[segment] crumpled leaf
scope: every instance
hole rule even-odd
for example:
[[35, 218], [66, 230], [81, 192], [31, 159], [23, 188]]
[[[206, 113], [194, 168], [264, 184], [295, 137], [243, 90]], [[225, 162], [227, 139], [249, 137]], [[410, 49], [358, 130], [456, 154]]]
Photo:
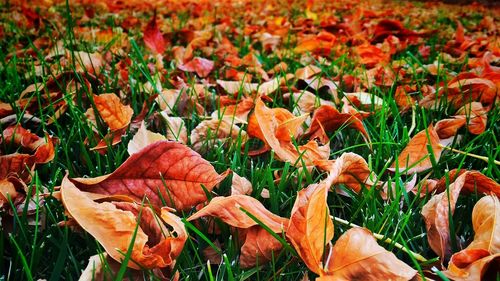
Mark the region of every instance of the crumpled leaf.
[[288, 224], [288, 219], [277, 216], [266, 209], [259, 201], [252, 197], [245, 195], [232, 195], [228, 197], [216, 197], [211, 200], [209, 204], [188, 218], [188, 222], [206, 216], [217, 217], [227, 224], [238, 229], [240, 233], [245, 236], [240, 257], [240, 265], [245, 268], [254, 267], [257, 263], [262, 264], [270, 260], [272, 256], [272, 252], [280, 251], [282, 246], [274, 237], [265, 230], [243, 210], [251, 214], [260, 222], [265, 225], [275, 233], [280, 234], [285, 231]]
[[[182, 250], [187, 237], [182, 220], [165, 209], [161, 209], [161, 214], [159, 218], [152, 209], [130, 202], [108, 201], [100, 203], [93, 200], [85, 193], [79, 190], [66, 176], [61, 185], [61, 197], [65, 208], [71, 216], [83, 229], [96, 238], [110, 256], [120, 263], [133, 240], [131, 259], [126, 266], [136, 269], [144, 268], [151, 269], [159, 267], [173, 267], [175, 260]], [[176, 234], [172, 235], [166, 224], [171, 226]]]
[[109, 195], [125, 195], [141, 203], [144, 197], [148, 196], [148, 202], [157, 207], [166, 205], [181, 210], [186, 210], [198, 204], [207, 200], [204, 189], [209, 192], [221, 181], [225, 178], [229, 170], [220, 175], [215, 170], [212, 165], [197, 153], [186, 146], [179, 143], [168, 141], [160, 141], [152, 144], [132, 155], [113, 173], [95, 178], [74, 178], [70, 180], [83, 191]]
[[494, 268], [496, 265], [497, 271], [500, 260], [500, 236], [497, 234], [500, 233], [500, 202], [496, 196], [490, 195], [482, 198], [475, 204], [472, 214], [472, 221], [475, 234], [474, 239], [468, 247], [461, 251], [453, 255], [448, 266], [448, 270], [443, 272], [446, 276], [454, 280], [460, 281], [485, 280], [493, 280], [496, 276], [485, 276], [488, 268]]
[[336, 175], [330, 174], [326, 179], [317, 184], [313, 184], [299, 192], [293, 208], [286, 235], [307, 267], [321, 277], [316, 280], [411, 280], [418, 272], [398, 259], [394, 255], [378, 245], [375, 239], [367, 229], [355, 227], [349, 230], [340, 237], [333, 247], [331, 246], [334, 230], [332, 221], [329, 214], [329, 209], [326, 201], [328, 189]]
[[123, 105], [117, 95], [113, 93], [108, 94], [94, 95], [94, 102], [97, 110], [104, 121], [107, 124], [111, 131], [116, 131], [124, 128], [128, 126], [132, 119], [133, 111], [131, 107]]
[[282, 108], [277, 108], [271, 109], [265, 106], [262, 100], [258, 99], [256, 103], [254, 114], [249, 118], [249, 122], [247, 130], [249, 135], [260, 139], [269, 147], [273, 150], [277, 158], [282, 161], [289, 162], [295, 165], [302, 166], [303, 163], [306, 166], [313, 166], [314, 161], [325, 160], [329, 157], [329, 145], [318, 146], [313, 140], [305, 145], [296, 148], [292, 142], [292, 138], [299, 136], [301, 129], [301, 125], [307, 116], [303, 116], [295, 117], [293, 114]]
[[487, 120], [487, 111], [483, 107], [481, 103], [477, 102], [472, 102], [465, 105], [457, 111], [455, 116], [451, 119], [445, 119], [441, 120], [436, 123], [436, 131], [441, 139], [449, 138], [455, 135], [460, 128], [467, 124], [469, 132], [473, 134], [478, 135], [484, 132], [486, 128]]
[[[395, 171], [397, 165], [400, 173], [412, 174], [424, 171], [432, 167], [432, 163], [430, 157], [430, 153], [432, 153], [435, 160], [439, 161], [442, 150], [439, 142], [439, 138], [432, 124], [426, 129], [421, 131], [414, 136], [399, 155], [395, 162], [391, 166], [388, 170]], [[430, 152], [428, 147], [430, 145], [432, 152]], [[429, 139], [427, 136], [428, 133]]]
[[[52, 137], [47, 134], [44, 138], [34, 134], [19, 125], [15, 125], [6, 128], [2, 133], [0, 140], [0, 144], [5, 144], [17, 148], [21, 148], [24, 152], [4, 155], [0, 151], [0, 209], [10, 205], [9, 198], [16, 208], [20, 206], [25, 202], [26, 196], [29, 192], [27, 184], [31, 182], [31, 172], [35, 169], [35, 165], [51, 162], [55, 156], [55, 146], [57, 139]], [[31, 192], [32, 196], [38, 196], [33, 192]], [[40, 199], [40, 205], [42, 200]]]
[[[478, 176], [479, 173], [475, 171], [465, 171], [455, 178], [455, 174], [450, 172], [450, 179], [455, 179], [449, 186], [448, 191], [443, 191], [439, 194], [431, 198], [422, 208], [422, 214], [426, 224], [428, 240], [430, 247], [445, 261], [451, 254], [451, 240], [456, 238], [450, 237], [449, 224], [449, 216], [453, 215], [458, 197], [463, 190], [470, 192], [479, 191], [477, 192], [488, 194], [491, 192], [498, 194], [500, 190], [500, 185], [484, 175]], [[442, 188], [436, 187], [439, 191]], [[441, 184], [438, 182], [438, 186]]]

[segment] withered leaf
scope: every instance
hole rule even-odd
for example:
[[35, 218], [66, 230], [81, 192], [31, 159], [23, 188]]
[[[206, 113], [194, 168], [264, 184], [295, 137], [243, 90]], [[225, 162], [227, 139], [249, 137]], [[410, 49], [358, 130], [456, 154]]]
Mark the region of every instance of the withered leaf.
[[424, 171], [432, 167], [432, 163], [430, 157], [431, 152], [435, 160], [439, 161], [442, 149], [439, 143], [439, 137], [431, 124], [427, 129], [421, 131], [414, 136], [399, 155], [396, 161], [391, 166], [388, 170], [395, 171], [397, 166], [400, 173], [412, 174]]
[[334, 232], [333, 223], [329, 215], [329, 210], [326, 201], [329, 185], [325, 182], [311, 185], [305, 189], [299, 191], [297, 198], [293, 207], [286, 235], [294, 247], [301, 258], [310, 270], [318, 274], [322, 273], [325, 265], [324, 260], [324, 254], [325, 246], [333, 237]]
[[500, 236], [497, 234], [500, 233], [500, 202], [496, 196], [492, 195], [481, 198], [474, 207], [472, 215], [472, 221], [475, 234], [474, 239], [468, 247], [452, 256], [448, 268], [444, 273], [447, 277], [457, 281], [488, 280], [496, 278], [495, 276], [486, 276], [488, 268], [499, 268], [500, 262]]
[[344, 233], [337, 241], [333, 247], [331, 255], [331, 259], [325, 272], [318, 280], [371, 280], [375, 281], [382, 280], [399, 280], [403, 281], [411, 280], [418, 272], [398, 259], [395, 255], [377, 244], [376, 240], [368, 229], [355, 227]]
[[130, 155], [131, 155], [138, 152], [147, 146], [158, 141], [166, 140], [166, 139], [163, 135], [149, 131], [146, 127], [143, 120], [137, 132], [129, 143], [128, 146], [127, 150], [129, 154]]
[[[61, 184], [61, 195], [64, 206], [72, 218], [76, 220], [81, 227], [97, 239], [109, 255], [118, 262], [122, 261], [133, 240], [133, 246], [130, 260], [126, 266], [136, 269], [145, 268], [150, 269], [160, 267], [173, 266], [176, 258], [180, 253], [187, 238], [183, 223], [180, 219], [163, 208], [159, 218], [152, 209], [134, 203], [114, 201], [98, 203], [77, 188], [66, 176]], [[172, 235], [165, 224], [172, 226], [176, 235]]]
[[110, 174], [95, 178], [74, 178], [70, 180], [80, 189], [89, 192], [112, 195], [126, 195], [140, 203], [146, 195], [152, 206], [170, 206], [180, 210], [185, 210], [207, 200], [205, 189], [209, 192], [221, 181], [225, 178], [229, 171], [219, 175], [208, 161], [204, 160], [200, 155], [186, 146], [179, 143], [168, 141], [160, 141], [152, 144], [132, 155], [116, 170]]
[[131, 107], [123, 105], [117, 95], [113, 93], [108, 94], [94, 95], [94, 102], [97, 110], [104, 121], [109, 127], [111, 131], [116, 131], [124, 128], [128, 126], [132, 119], [133, 111]]

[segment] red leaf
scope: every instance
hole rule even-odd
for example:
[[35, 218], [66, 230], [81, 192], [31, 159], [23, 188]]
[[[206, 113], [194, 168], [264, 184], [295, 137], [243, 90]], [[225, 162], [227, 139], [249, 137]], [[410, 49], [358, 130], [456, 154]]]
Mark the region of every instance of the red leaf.
[[95, 178], [75, 178], [70, 180], [80, 189], [84, 191], [110, 195], [127, 195], [140, 203], [146, 195], [153, 206], [161, 206], [165, 204], [180, 210], [185, 210], [207, 200], [205, 190], [209, 192], [221, 181], [225, 178], [228, 172], [219, 175], [210, 163], [188, 147], [179, 143], [167, 141], [159, 141], [148, 146], [128, 158], [117, 170], [110, 174]]
[[156, 17], [156, 11], [154, 11], [154, 14], [151, 20], [146, 27], [144, 31], [144, 41], [147, 47], [153, 51], [153, 53], [158, 54], [163, 54], [166, 48], [166, 43], [160, 30], [157, 24]]

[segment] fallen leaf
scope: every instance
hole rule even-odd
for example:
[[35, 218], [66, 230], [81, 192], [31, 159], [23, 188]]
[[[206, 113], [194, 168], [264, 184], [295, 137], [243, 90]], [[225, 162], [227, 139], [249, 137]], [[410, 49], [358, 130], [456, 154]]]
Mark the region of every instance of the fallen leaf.
[[263, 264], [272, 259], [273, 251], [276, 254], [282, 249], [282, 244], [262, 227], [243, 210], [251, 214], [261, 223], [265, 225], [275, 233], [280, 234], [285, 231], [285, 229], [288, 224], [288, 219], [277, 216], [269, 211], [258, 201], [254, 198], [246, 195], [232, 195], [228, 197], [216, 197], [211, 200], [209, 204], [188, 218], [188, 222], [206, 216], [217, 217], [227, 224], [238, 229], [241, 236], [244, 236], [244, 242], [241, 249], [240, 260], [240, 265], [244, 268], [254, 267], [258, 264]]
[[371, 280], [375, 281], [382, 280], [410, 280], [417, 275], [417, 271], [398, 259], [394, 254], [379, 246], [370, 231], [364, 228], [355, 227], [344, 233], [337, 241], [333, 247], [331, 254], [331, 259], [327, 266], [327, 268], [321, 277], [315, 280], [353, 280]]
[[[173, 267], [175, 260], [182, 250], [187, 237], [182, 220], [164, 209], [161, 210], [161, 217], [157, 216], [152, 209], [134, 203], [113, 201], [99, 203], [94, 201], [76, 187], [66, 176], [61, 185], [62, 200], [65, 208], [71, 216], [83, 229], [96, 238], [110, 256], [118, 262], [122, 262], [132, 243], [131, 259], [126, 266], [136, 269], [145, 268], [150, 269], [160, 267]], [[174, 229], [175, 237], [171, 232], [166, 225], [167, 224]]]
[[249, 195], [252, 193], [253, 189], [252, 185], [250, 181], [244, 177], [242, 177], [235, 173], [233, 173], [231, 189], [231, 195]]
[[163, 54], [165, 51], [166, 47], [166, 43], [164, 38], [159, 29], [156, 18], [156, 11], [155, 9], [153, 16], [147, 25], [145, 30], [144, 31], [144, 42], [147, 47], [153, 51], [153, 53], [158, 54]]
[[184, 121], [181, 117], [172, 117], [168, 115], [166, 111], [162, 111], [160, 114], [165, 121], [166, 122], [167, 130], [166, 139], [171, 141], [175, 141], [179, 142], [183, 144], [187, 144], [188, 139], [187, 134], [187, 130]]
[[118, 97], [113, 93], [108, 94], [94, 95], [94, 101], [97, 111], [104, 121], [109, 127], [111, 131], [116, 131], [124, 128], [128, 126], [132, 119], [133, 111], [131, 107], [123, 105]]
[[154, 133], [148, 130], [147, 129], [143, 121], [140, 126], [137, 132], [131, 140], [128, 145], [127, 152], [131, 155], [138, 152], [147, 146], [158, 141], [166, 140], [166, 139], [163, 135], [156, 133]]
[[[343, 153], [338, 159], [320, 162], [316, 165], [321, 169], [327, 171], [333, 179], [332, 182], [333, 185], [344, 184], [357, 193], [361, 192], [361, 187], [365, 186], [368, 188], [372, 187], [374, 183], [372, 179], [376, 179], [376, 176], [371, 172], [365, 159], [354, 153]], [[342, 192], [338, 189], [336, 189], [338, 193]]]
[[281, 233], [289, 221], [274, 214], [269, 211], [255, 198], [245, 195], [233, 195], [228, 197], [214, 197], [209, 203], [209, 204], [189, 217], [187, 221], [190, 221], [207, 216], [217, 217], [227, 224], [237, 228], [249, 228], [259, 224], [244, 212], [240, 209], [243, 209], [257, 218], [262, 223], [268, 227], [273, 231], [277, 233]]
[[311, 271], [320, 274], [324, 271], [325, 261], [324, 251], [327, 245], [333, 237], [334, 232], [333, 223], [329, 215], [330, 213], [326, 202], [327, 194], [329, 187], [328, 183], [325, 181], [318, 184], [313, 184], [299, 192], [291, 213], [289, 224], [286, 232], [286, 236], [294, 247], [301, 258]]
[[450, 172], [450, 180], [453, 180], [449, 186], [448, 191], [444, 191], [441, 187], [442, 183], [438, 182], [435, 189], [442, 192], [432, 197], [422, 208], [422, 215], [425, 221], [427, 230], [427, 234], [430, 247], [445, 261], [451, 254], [451, 240], [456, 238], [450, 237], [449, 222], [449, 216], [453, 215], [458, 197], [464, 189], [469, 192], [478, 192], [486, 194], [494, 193], [498, 195], [500, 192], [500, 185], [493, 180], [475, 171], [467, 171], [457, 174]]
[[497, 197], [490, 195], [482, 198], [475, 204], [472, 214], [472, 221], [475, 234], [474, 239], [468, 247], [452, 256], [448, 266], [448, 270], [443, 272], [448, 277], [454, 280], [460, 281], [471, 280], [487, 280], [494, 279], [495, 276], [485, 277], [488, 268], [494, 268], [496, 265], [497, 271], [500, 260], [500, 236], [497, 235], [500, 233], [500, 203]]
[[281, 250], [283, 246], [280, 241], [279, 241], [263, 228], [260, 226], [254, 226], [245, 231], [244, 230], [245, 236], [244, 242], [241, 248], [240, 262], [240, 266], [245, 269], [265, 264], [272, 260]]
[[190, 72], [194, 72], [199, 76], [203, 78], [207, 76], [212, 71], [214, 67], [214, 63], [213, 61], [198, 57], [196, 57], [186, 63], [179, 65], [178, 68], [183, 71]]
[[158, 207], [166, 205], [181, 210], [186, 210], [207, 200], [205, 190], [209, 192], [221, 181], [225, 178], [229, 171], [219, 175], [208, 161], [204, 160], [200, 155], [186, 146], [179, 143], [168, 141], [160, 141], [152, 144], [132, 155], [113, 173], [95, 178], [74, 178], [70, 180], [82, 191], [110, 195], [127, 195], [137, 202], [141, 202], [145, 196], [152, 205]]
[[318, 138], [323, 144], [329, 142], [329, 138], [326, 132], [332, 132], [337, 130], [343, 126], [349, 126], [359, 131], [367, 143], [370, 143], [370, 138], [363, 124], [360, 119], [355, 116], [351, 114], [345, 113], [341, 113], [331, 105], [323, 105], [314, 111], [314, 112], [310, 127], [308, 129], [304, 135], [312, 139]]
[[247, 133], [238, 126], [234, 124], [231, 120], [222, 118], [224, 119], [215, 119], [205, 120], [199, 123], [193, 130], [190, 137], [192, 147], [196, 151], [202, 151], [203, 148], [207, 149], [212, 147], [219, 141], [224, 143], [232, 141], [236, 142], [239, 137], [243, 145], [246, 141], [247, 137]]
[[[416, 134], [409, 142], [389, 169], [391, 171], [395, 171], [397, 166], [400, 173], [412, 174], [424, 171], [432, 167], [432, 163], [430, 157], [431, 152], [435, 160], [439, 161], [442, 149], [439, 143], [439, 137], [431, 123], [428, 128]], [[428, 150], [432, 148], [432, 152]]]

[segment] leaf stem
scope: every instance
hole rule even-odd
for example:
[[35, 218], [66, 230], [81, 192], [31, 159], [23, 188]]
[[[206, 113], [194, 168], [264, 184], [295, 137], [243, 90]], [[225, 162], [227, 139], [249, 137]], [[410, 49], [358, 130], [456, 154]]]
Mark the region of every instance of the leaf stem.
[[[470, 153], [459, 150], [446, 146], [439, 144], [440, 147], [445, 149], [450, 150], [454, 152], [468, 156], [485, 161], [485, 162], [489, 163], [490, 161], [488, 158], [488, 157]], [[500, 165], [500, 161], [496, 160], [493, 160], [493, 163], [497, 165]]]
[[[413, 256], [416, 260], [423, 262], [427, 262], [428, 261], [426, 258], [421, 255], [410, 250], [399, 243], [395, 241], [388, 237], [384, 238], [384, 235], [372, 232], [373, 236], [377, 239], [382, 241], [386, 243], [392, 244], [397, 248], [408, 254]], [[332, 219], [337, 222], [347, 226], [356, 227], [361, 227], [357, 225], [343, 219], [333, 216], [331, 216]]]

